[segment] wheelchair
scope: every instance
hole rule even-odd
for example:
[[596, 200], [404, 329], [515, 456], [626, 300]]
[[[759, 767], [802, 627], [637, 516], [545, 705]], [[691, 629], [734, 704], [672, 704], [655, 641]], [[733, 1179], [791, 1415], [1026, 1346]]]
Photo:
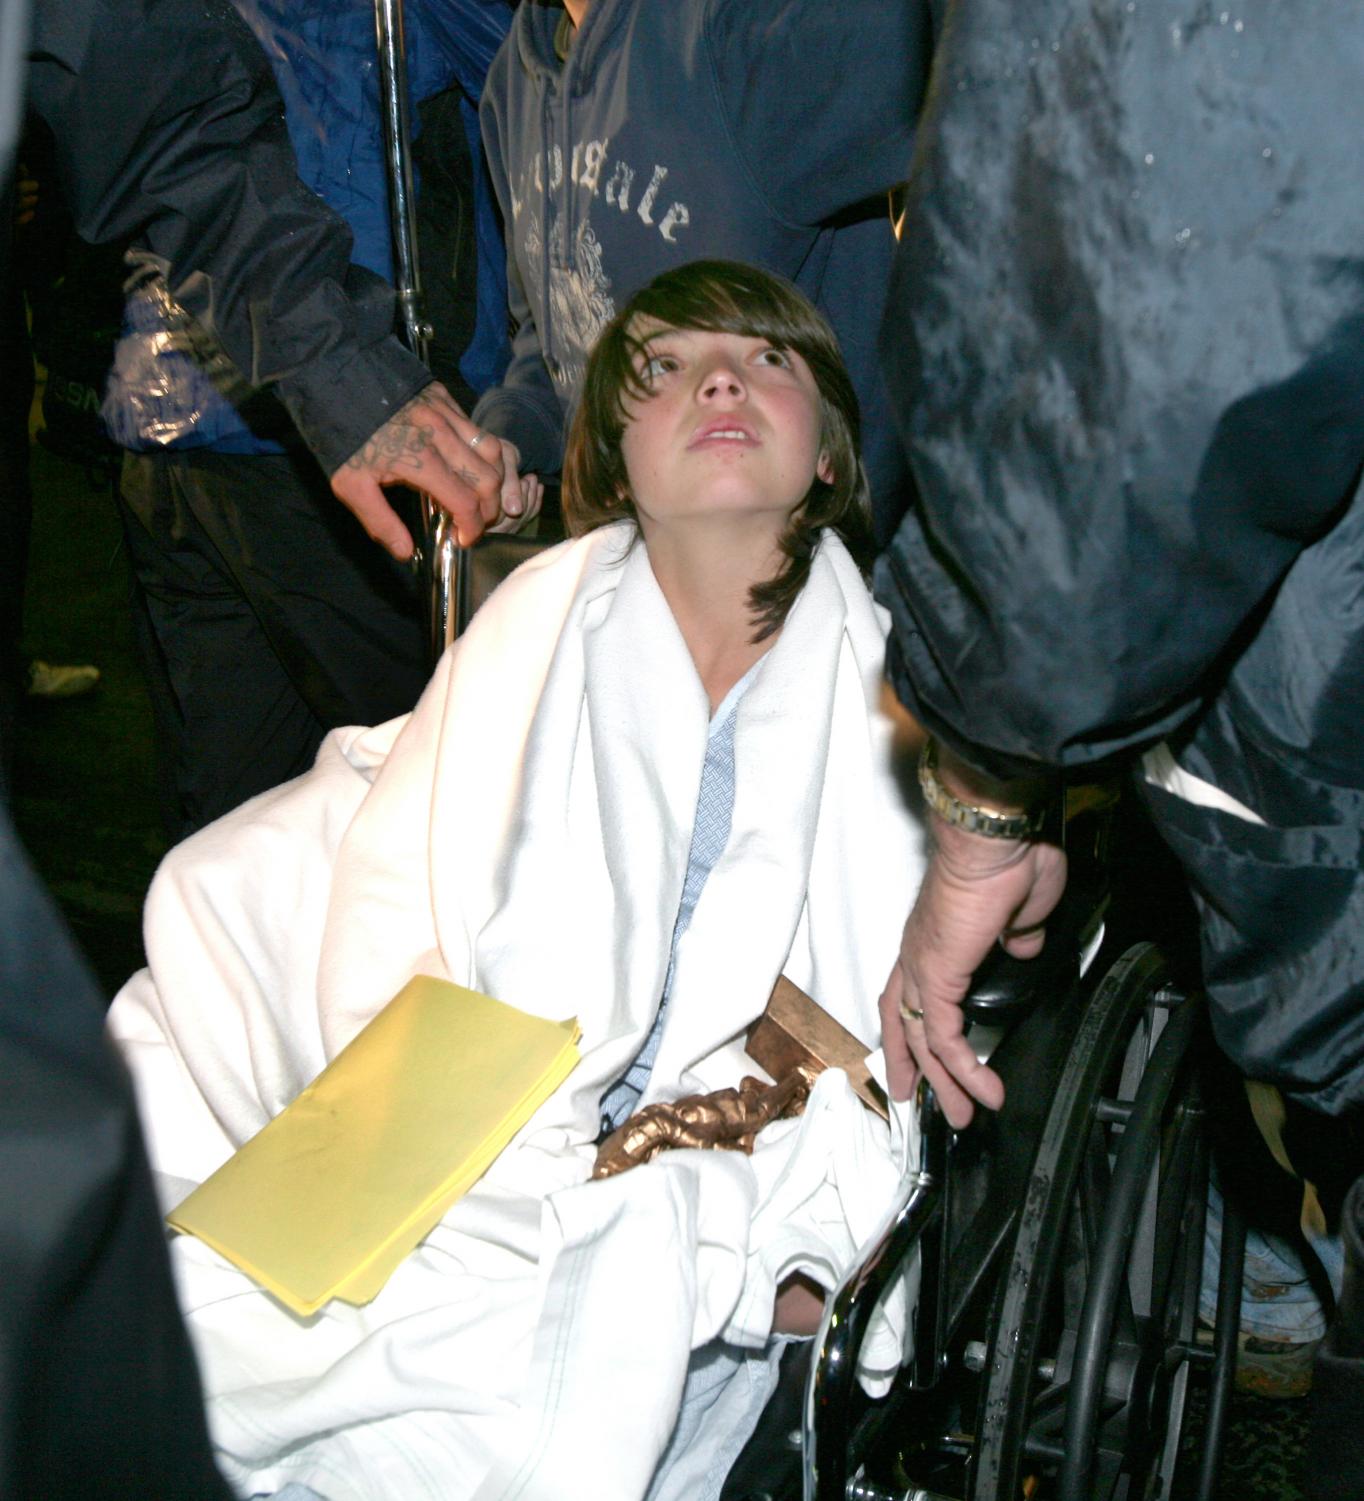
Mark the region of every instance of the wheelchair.
[[[1235, 1364], [1245, 1227], [1230, 1207], [1222, 1245], [1217, 1316], [1210, 1342], [1201, 1338], [1197, 1321], [1209, 1159], [1197, 1058], [1207, 1030], [1203, 1002], [1157, 943], [1136, 939], [1114, 912], [1095, 957], [1081, 976], [1079, 957], [1086, 930], [1107, 906], [1103, 885], [1110, 813], [1067, 820], [1072, 878], [1042, 958], [1022, 964], [1002, 954], [979, 974], [965, 1006], [972, 1039], [1006, 1083], [1006, 1105], [958, 1135], [924, 1093], [922, 1159], [904, 1180], [882, 1227], [830, 1299], [816, 1341], [786, 1354], [793, 1369], [724, 1487], [723, 1501], [1043, 1501], [1153, 1501], [1171, 1496], [1192, 1375], [1203, 1367], [1209, 1380], [1197, 1485], [1180, 1493], [1211, 1501]], [[878, 1300], [915, 1253], [922, 1257], [913, 1357], [886, 1398], [870, 1402], [856, 1385], [857, 1354]]]
[[[831, 1297], [817, 1338], [787, 1349], [779, 1389], [722, 1489], [722, 1501], [1163, 1501], [1171, 1497], [1192, 1374], [1207, 1373], [1207, 1404], [1197, 1484], [1181, 1494], [1204, 1501], [1214, 1495], [1235, 1364], [1246, 1225], [1226, 1204], [1215, 1325], [1206, 1343], [1197, 1327], [1209, 1161], [1197, 1057], [1208, 1030], [1202, 998], [1186, 978], [1177, 934], [1158, 944], [1141, 935], [1150, 914], [1113, 897], [1111, 840], [1120, 809], [1113, 789], [1077, 789], [1064, 821], [1070, 878], [1041, 957], [1024, 963], [999, 952], [977, 975], [964, 1009], [972, 1040], [1006, 1084], [1005, 1107], [955, 1134], [927, 1092], [921, 1097], [922, 1151], [879, 1230]], [[858, 1352], [879, 1299], [916, 1254], [922, 1259], [912, 1358], [886, 1398], [866, 1400], [856, 1382]], [[509, 535], [485, 540], [464, 552], [454, 634], [508, 572], [547, 543]], [[1104, 937], [1082, 973], [1081, 953], [1101, 925]]]

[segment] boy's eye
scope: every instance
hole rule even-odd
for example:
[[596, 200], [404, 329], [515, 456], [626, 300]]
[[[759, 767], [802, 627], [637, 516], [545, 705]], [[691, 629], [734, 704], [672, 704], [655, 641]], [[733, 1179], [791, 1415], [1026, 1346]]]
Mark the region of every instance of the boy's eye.
[[678, 362], [674, 356], [667, 354], [659, 354], [648, 357], [643, 363], [641, 371], [642, 378], [646, 381], [653, 381], [665, 374], [675, 371], [678, 367]]
[[770, 347], [759, 352], [758, 363], [781, 368], [792, 368], [792, 361], [790, 355], [787, 351], [774, 347]]

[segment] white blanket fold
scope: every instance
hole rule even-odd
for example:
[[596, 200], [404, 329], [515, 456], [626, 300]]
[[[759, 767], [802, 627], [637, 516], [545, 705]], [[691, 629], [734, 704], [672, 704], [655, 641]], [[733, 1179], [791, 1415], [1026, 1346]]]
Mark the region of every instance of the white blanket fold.
[[[907, 1116], [887, 1129], [865, 1111], [836, 1070], [822, 1077], [803, 1118], [764, 1131], [753, 1156], [682, 1151], [606, 1183], [588, 1182], [601, 1095], [637, 1053], [659, 1006], [688, 853], [707, 734], [708, 702], [643, 549], [623, 524], [541, 555], [502, 587], [446, 656], [413, 715], [387, 726], [334, 733], [309, 776], [254, 801], [172, 852], [147, 905], [148, 966], [116, 1000], [110, 1022], [133, 1067], [163, 1194], [177, 1199], [280, 1110], [415, 972], [450, 977], [541, 1016], [580, 1018], [583, 1063], [367, 1308], [335, 1304], [302, 1323], [192, 1239], [173, 1244], [183, 1304], [203, 1364], [213, 1432], [232, 1480], [245, 1495], [300, 1479], [334, 1500], [562, 1497], [567, 1473], [587, 1477], [602, 1500], [669, 1496], [667, 1474], [652, 1475], [671, 1434], [690, 1351], [716, 1339], [759, 1352], [766, 1344], [777, 1282], [798, 1269], [831, 1286], [878, 1218], [915, 1143]], [[876, 1000], [923, 866], [922, 837], [892, 777], [891, 726], [879, 710], [885, 624], [839, 542], [824, 538], [806, 586], [738, 709], [732, 832], [681, 942], [648, 1100], [727, 1086], [754, 1069], [742, 1037], [783, 971], [870, 1046], [877, 1042]], [[745, 1402], [720, 1394], [680, 1474], [691, 1499], [702, 1469], [723, 1478]], [[863, 1379], [883, 1386], [903, 1353], [907, 1292], [890, 1298], [869, 1345]]]

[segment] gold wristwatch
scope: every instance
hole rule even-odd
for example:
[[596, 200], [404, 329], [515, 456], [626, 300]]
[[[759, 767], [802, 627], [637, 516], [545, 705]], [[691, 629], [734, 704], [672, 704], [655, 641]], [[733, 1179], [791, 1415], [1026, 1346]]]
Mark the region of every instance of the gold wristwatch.
[[918, 763], [918, 780], [928, 807], [947, 823], [986, 838], [1020, 840], [1034, 839], [1040, 834], [1045, 821], [1046, 807], [1044, 803], [1029, 811], [1018, 813], [1006, 813], [967, 803], [951, 794], [943, 785], [937, 773], [937, 744], [931, 736], [924, 744]]

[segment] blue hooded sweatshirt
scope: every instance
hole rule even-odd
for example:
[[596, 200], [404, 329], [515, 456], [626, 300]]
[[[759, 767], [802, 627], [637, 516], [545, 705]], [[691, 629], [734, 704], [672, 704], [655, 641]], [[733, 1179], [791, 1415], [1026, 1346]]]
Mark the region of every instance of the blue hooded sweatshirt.
[[755, 263], [792, 279], [828, 317], [839, 337], [863, 410], [864, 446], [878, 537], [887, 538], [907, 501], [905, 475], [875, 354], [894, 246], [885, 193], [906, 176], [931, 47], [928, 5], [920, 0], [858, 0], [855, 6], [820, 0], [592, 0], [563, 61], [555, 44], [570, 36], [560, 5], [523, 0], [508, 38], [489, 71], [481, 108], [485, 146], [506, 232], [514, 353], [503, 383], [480, 399], [474, 420], [519, 445], [524, 470], [553, 475], [561, 466], [566, 417], [579, 390], [588, 351], [605, 323], [632, 293], [665, 270], [711, 256]]

